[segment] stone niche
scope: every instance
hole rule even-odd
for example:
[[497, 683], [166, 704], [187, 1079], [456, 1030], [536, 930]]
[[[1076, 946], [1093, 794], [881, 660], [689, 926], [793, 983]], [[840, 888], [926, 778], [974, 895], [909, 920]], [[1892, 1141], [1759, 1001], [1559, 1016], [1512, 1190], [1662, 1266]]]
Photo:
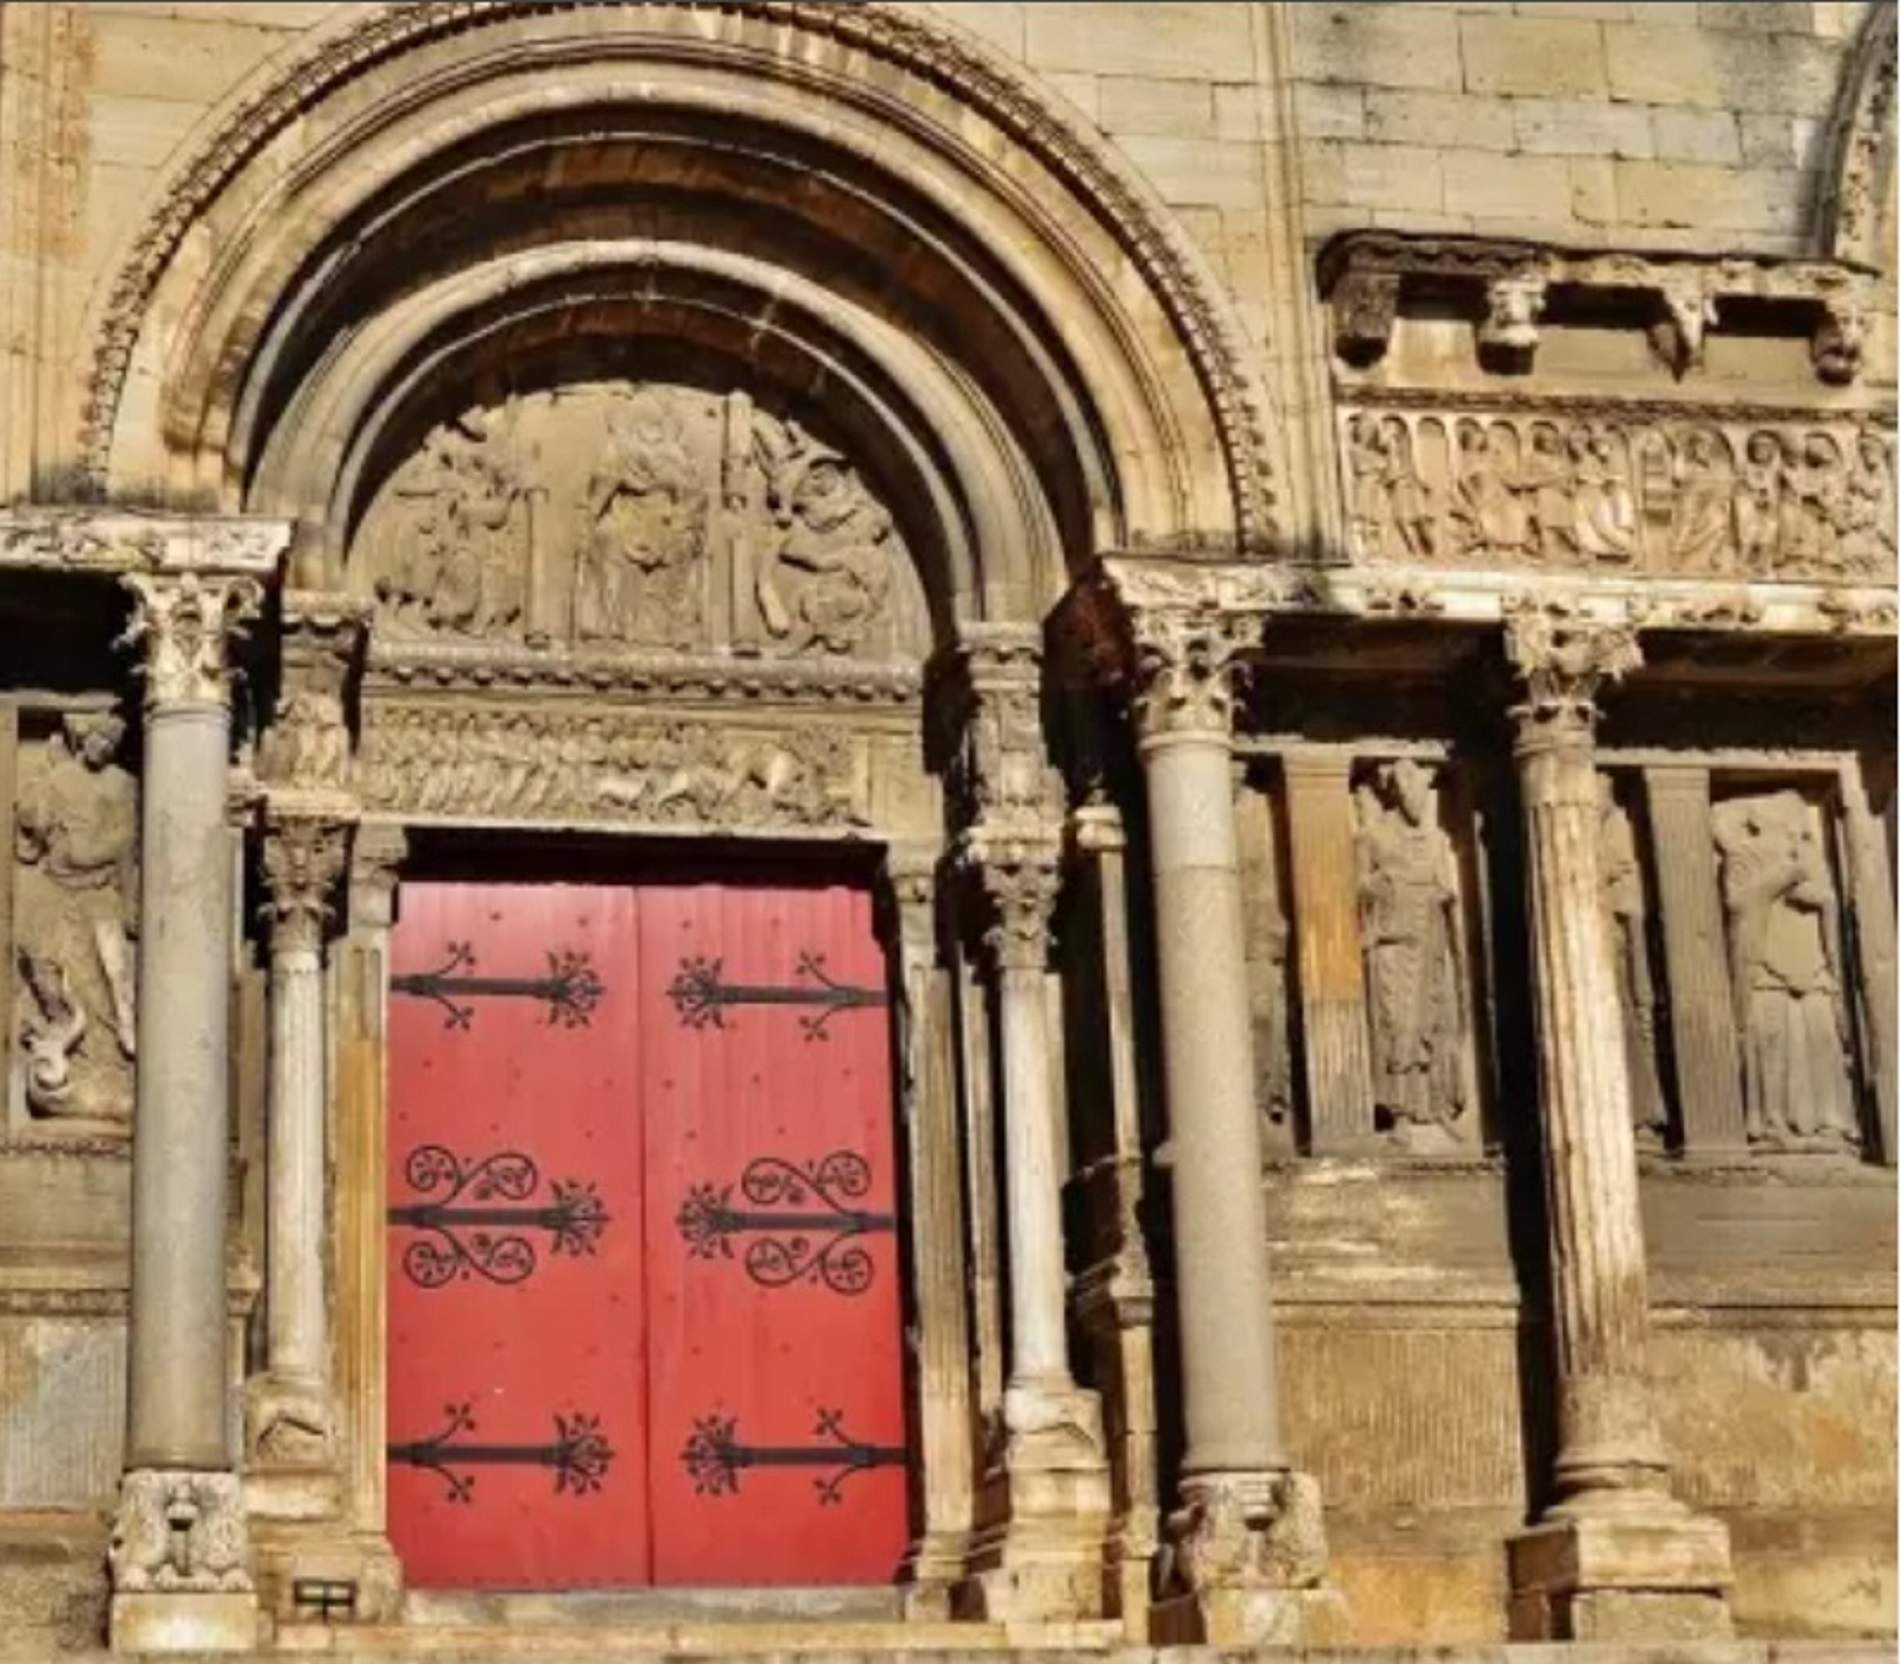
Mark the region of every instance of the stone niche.
[[584, 653], [629, 650], [726, 653], [770, 659], [919, 657], [928, 636], [922, 594], [899, 526], [857, 464], [790, 416], [775, 413], [743, 389], [714, 391], [669, 382], [576, 381], [538, 390], [477, 397], [428, 429], [377, 485], [353, 540], [353, 583], [376, 601], [378, 642], [470, 642]]

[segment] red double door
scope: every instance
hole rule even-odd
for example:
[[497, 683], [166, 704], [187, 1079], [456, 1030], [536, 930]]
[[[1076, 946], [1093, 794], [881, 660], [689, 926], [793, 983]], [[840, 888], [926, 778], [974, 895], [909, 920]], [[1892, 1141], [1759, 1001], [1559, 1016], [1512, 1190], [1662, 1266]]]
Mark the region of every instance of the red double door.
[[500, 1588], [881, 1582], [893, 1579], [908, 1531], [887, 977], [861, 888], [681, 885], [406, 884], [393, 944], [390, 1034], [389, 1530], [413, 1585]]

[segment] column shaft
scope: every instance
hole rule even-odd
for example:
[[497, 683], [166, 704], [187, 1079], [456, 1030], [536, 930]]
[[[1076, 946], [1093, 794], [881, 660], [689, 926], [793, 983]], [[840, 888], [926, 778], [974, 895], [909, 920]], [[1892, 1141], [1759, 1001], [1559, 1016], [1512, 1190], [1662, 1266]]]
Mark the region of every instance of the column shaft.
[[1284, 759], [1292, 891], [1308, 1113], [1314, 1152], [1369, 1142], [1376, 1133], [1365, 968], [1359, 927], [1356, 858], [1357, 839], [1350, 789], [1351, 758], [1343, 754], [1292, 751]]
[[1066, 1281], [1060, 1211], [1061, 1175], [1055, 1148], [1055, 1109], [1050, 1088], [1046, 998], [1041, 967], [1005, 963], [998, 981], [1007, 1138], [1005, 1186], [1009, 1239], [1009, 1275], [1011, 1299], [1011, 1385], [1069, 1386], [1066, 1335]]
[[1643, 772], [1664, 943], [1675, 1081], [1686, 1147], [1693, 1152], [1740, 1148], [1746, 1145], [1741, 1096], [1740, 1055], [1711, 815], [1709, 770], [1701, 766], [1648, 766]]
[[225, 822], [229, 719], [223, 704], [176, 704], [147, 709], [142, 826], [142, 914], [138, 956], [137, 1107], [134, 1135], [126, 1466], [130, 1468], [229, 1468], [225, 1340], [228, 1105], [228, 1021], [231, 908], [230, 847]]
[[1150, 738], [1143, 746], [1152, 843], [1163, 1049], [1173, 1157], [1172, 1178], [1187, 1434], [1185, 1473], [1257, 1472], [1282, 1467], [1258, 1112], [1253, 1096], [1254, 1068], [1228, 739], [1221, 733], [1184, 730]]
[[324, 1133], [324, 1042], [321, 962], [317, 946], [279, 925], [271, 955], [270, 978], [271, 1014], [268, 1281], [268, 1335], [270, 1366], [275, 1375], [315, 1382], [328, 1380], [329, 1364], [323, 1261]]

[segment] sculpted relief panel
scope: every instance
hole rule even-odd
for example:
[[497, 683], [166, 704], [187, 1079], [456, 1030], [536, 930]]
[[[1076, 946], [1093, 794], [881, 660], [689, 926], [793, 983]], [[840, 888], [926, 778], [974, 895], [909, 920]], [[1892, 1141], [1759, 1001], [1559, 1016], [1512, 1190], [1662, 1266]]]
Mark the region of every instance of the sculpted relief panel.
[[1476, 1091], [1470, 1045], [1470, 1000], [1457, 857], [1440, 821], [1437, 782], [1432, 769], [1410, 758], [1371, 768], [1354, 788], [1361, 935], [1371, 1027], [1373, 1095], [1377, 1125], [1402, 1146], [1425, 1153], [1451, 1152], [1475, 1141]]
[[135, 937], [138, 914], [138, 801], [135, 780], [117, 759], [125, 724], [116, 714], [67, 714], [57, 731], [24, 747], [14, 823], [15, 947], [12, 1011], [27, 1111], [35, 1118], [83, 1132], [128, 1131], [132, 1113], [135, 1034]]
[[1838, 891], [1822, 838], [1819, 808], [1798, 791], [1785, 788], [1729, 798], [1714, 807], [1714, 829], [1720, 860], [1732, 984], [1742, 1050], [1744, 1123], [1750, 1143], [1772, 1149], [1842, 1149], [1860, 1144]]
[[719, 395], [666, 384], [582, 384], [511, 396], [497, 406], [474, 406], [436, 428], [378, 489], [351, 556], [377, 605], [379, 634], [388, 637], [508, 640], [552, 646], [730, 651], [768, 656], [891, 657], [924, 641], [921, 596], [899, 532], [854, 465], [799, 426], [761, 409], [744, 391]]
[[1633, 1128], [1640, 1148], [1661, 1149], [1668, 1134], [1668, 1109], [1658, 1065], [1657, 984], [1651, 954], [1648, 891], [1633, 818], [1610, 775], [1599, 775], [1599, 880], [1621, 1018]]
[[1748, 422], [1685, 411], [1679, 415], [1617, 409], [1492, 412], [1361, 408], [1342, 414], [1341, 440], [1352, 550], [1358, 560], [1465, 566], [1527, 567], [1763, 580], [1891, 582], [1895, 572], [1894, 456], [1891, 434], [1869, 424]]

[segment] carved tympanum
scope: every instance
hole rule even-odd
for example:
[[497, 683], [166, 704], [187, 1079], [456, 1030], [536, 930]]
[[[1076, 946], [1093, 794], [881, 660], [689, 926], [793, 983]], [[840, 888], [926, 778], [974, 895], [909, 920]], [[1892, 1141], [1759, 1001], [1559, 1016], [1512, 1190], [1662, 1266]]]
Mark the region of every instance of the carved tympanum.
[[763, 411], [743, 391], [720, 395], [668, 384], [587, 384], [510, 397], [498, 407], [473, 406], [435, 428], [383, 484], [366, 515], [356, 553], [384, 634], [676, 649], [719, 647], [768, 655], [886, 656], [909, 643], [916, 614], [904, 545], [889, 515], [848, 460], [793, 422]]
[[16, 871], [18, 988], [15, 1002], [27, 1106], [34, 1115], [60, 1120], [128, 1124], [132, 1114], [135, 1035], [135, 935], [138, 915], [138, 802], [134, 777], [114, 759], [124, 735], [124, 721], [112, 714], [72, 714], [44, 743], [29, 750], [22, 771], [14, 829]]
[[373, 704], [367, 717], [357, 782], [365, 806], [422, 815], [451, 814], [542, 822], [596, 821], [664, 826], [841, 828], [863, 823], [859, 749], [841, 733], [811, 728], [745, 732], [721, 725], [631, 717], [623, 713], [499, 708], [449, 703]]
[[1650, 957], [1645, 886], [1631, 815], [1618, 798], [1611, 778], [1599, 775], [1598, 853], [1601, 894], [1607, 924], [1622, 1024], [1632, 1121], [1639, 1143], [1654, 1147], [1661, 1146], [1667, 1131], [1667, 1111], [1657, 1063], [1656, 993]]
[[1816, 823], [1817, 809], [1795, 790], [1785, 789], [1726, 800], [1714, 808], [1715, 837], [1720, 852], [1732, 979], [1743, 1046], [1744, 1118], [1750, 1142], [1770, 1149], [1837, 1148], [1858, 1145], [1861, 1134], [1856, 1108], [1842, 970], [1839, 898]]
[[1692, 416], [1668, 419], [1613, 411], [1479, 414], [1362, 408], [1345, 414], [1342, 439], [1352, 541], [1359, 560], [1474, 566], [1541, 567], [1674, 575], [1851, 582], [1890, 579], [1895, 571], [1894, 469], [1891, 436], [1871, 426], [1758, 424]]
[[1438, 822], [1434, 774], [1410, 758], [1379, 766], [1355, 788], [1360, 916], [1372, 1024], [1374, 1098], [1379, 1124], [1405, 1146], [1426, 1151], [1455, 1147], [1468, 1137], [1469, 1088], [1465, 1051], [1467, 1016], [1456, 860], [1449, 838]]

